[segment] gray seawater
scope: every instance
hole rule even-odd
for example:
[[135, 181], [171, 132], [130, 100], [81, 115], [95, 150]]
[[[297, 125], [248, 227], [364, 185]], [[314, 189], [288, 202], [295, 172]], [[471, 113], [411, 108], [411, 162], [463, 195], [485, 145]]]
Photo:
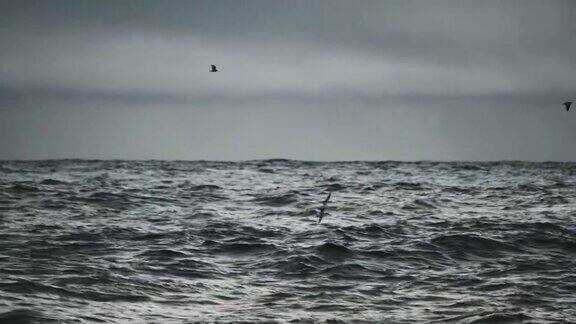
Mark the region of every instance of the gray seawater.
[[[505, 162], [482, 163], [386, 162], [355, 162], [319, 163], [279, 160], [238, 162], [116, 161], [57, 160], [28, 162], [0, 161], [0, 323], [202, 323], [207, 322], [284, 323], [557, 323], [576, 322], [576, 231], [574, 203], [576, 190], [576, 164]], [[332, 192], [327, 215], [319, 226], [316, 213], [327, 193]]]

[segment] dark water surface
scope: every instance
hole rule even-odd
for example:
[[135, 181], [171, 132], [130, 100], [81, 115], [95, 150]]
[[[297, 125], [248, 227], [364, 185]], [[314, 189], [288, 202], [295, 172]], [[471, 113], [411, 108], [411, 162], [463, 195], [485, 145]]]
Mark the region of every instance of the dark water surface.
[[[240, 162], [88, 161], [66, 160], [26, 162], [0, 162], [0, 323], [132, 323], [258, 322], [401, 323], [562, 323], [576, 321], [576, 213], [573, 208], [576, 189], [576, 163], [430, 163], [372, 162], [316, 163], [279, 160]], [[328, 214], [318, 226], [315, 212], [328, 192], [333, 192]]]

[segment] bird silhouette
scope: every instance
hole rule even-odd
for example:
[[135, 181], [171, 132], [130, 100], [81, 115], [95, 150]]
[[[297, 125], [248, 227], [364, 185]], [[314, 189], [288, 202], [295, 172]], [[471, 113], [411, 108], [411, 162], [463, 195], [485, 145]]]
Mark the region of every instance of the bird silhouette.
[[319, 225], [324, 216], [326, 207], [327, 207], [328, 202], [331, 196], [331, 194], [330, 192], [325, 200], [324, 200], [322, 205], [319, 210], [319, 216], [318, 214], [319, 220], [318, 218], [318, 223]]
[[566, 111], [570, 111], [569, 110], [571, 106], [572, 102], [564, 102], [563, 104], [565, 107]]
[[211, 69], [210, 72], [218, 72], [218, 71], [215, 65], [211, 65]]

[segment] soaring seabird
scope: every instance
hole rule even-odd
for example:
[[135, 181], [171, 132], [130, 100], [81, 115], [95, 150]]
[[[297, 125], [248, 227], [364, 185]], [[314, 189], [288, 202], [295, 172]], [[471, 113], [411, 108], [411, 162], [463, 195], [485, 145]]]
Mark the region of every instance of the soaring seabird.
[[570, 107], [572, 103], [573, 102], [564, 102], [563, 104], [565, 107], [567, 112], [568, 110], [569, 112]]
[[218, 71], [215, 65], [211, 65], [211, 69], [210, 72], [218, 72]]
[[318, 223], [319, 225], [322, 219], [323, 219], [325, 210], [327, 206], [329, 200], [331, 196], [331, 194], [330, 192], [325, 200], [324, 200], [322, 205], [319, 210], [319, 214], [318, 216], [319, 218]]

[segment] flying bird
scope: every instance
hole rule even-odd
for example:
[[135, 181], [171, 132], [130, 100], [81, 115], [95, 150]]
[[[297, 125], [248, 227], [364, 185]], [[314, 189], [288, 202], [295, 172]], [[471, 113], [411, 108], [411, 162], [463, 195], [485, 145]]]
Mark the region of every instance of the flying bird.
[[218, 71], [215, 65], [211, 65], [211, 69], [210, 72], [218, 72]]
[[319, 220], [318, 218], [318, 223], [319, 225], [324, 216], [325, 210], [327, 206], [329, 200], [331, 196], [331, 193], [329, 193], [327, 197], [323, 202], [322, 205], [319, 210], [319, 216], [318, 214]]
[[572, 103], [573, 102], [564, 102], [563, 104], [565, 107], [567, 112], [568, 110], [569, 112], [570, 107]]

